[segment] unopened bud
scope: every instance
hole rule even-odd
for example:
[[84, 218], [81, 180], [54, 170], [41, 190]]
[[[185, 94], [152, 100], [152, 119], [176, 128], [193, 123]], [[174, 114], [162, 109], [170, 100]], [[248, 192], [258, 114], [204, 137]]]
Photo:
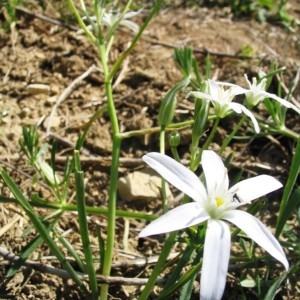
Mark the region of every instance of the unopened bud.
[[173, 131], [168, 135], [168, 139], [169, 145], [173, 148], [175, 148], [179, 146], [180, 142], [180, 135], [178, 131]]

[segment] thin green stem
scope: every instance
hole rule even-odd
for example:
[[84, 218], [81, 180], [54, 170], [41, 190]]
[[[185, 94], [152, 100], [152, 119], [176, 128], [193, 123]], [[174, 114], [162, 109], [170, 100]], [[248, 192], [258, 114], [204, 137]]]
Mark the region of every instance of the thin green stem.
[[181, 161], [181, 159], [180, 158], [176, 147], [171, 147], [171, 151], [173, 156], [176, 161], [180, 163]]
[[[108, 212], [107, 237], [106, 247], [104, 261], [103, 271], [103, 275], [108, 276], [110, 275], [111, 268], [113, 255], [115, 236], [116, 211], [117, 188], [118, 172], [119, 159], [121, 143], [121, 139], [117, 134], [113, 138], [113, 147], [112, 162], [110, 176], [109, 198], [108, 203]], [[101, 300], [107, 299], [108, 293], [108, 284], [102, 284], [101, 287]]]
[[89, 38], [92, 43], [95, 43], [95, 38], [91, 32], [88, 29], [84, 22], [83, 22], [81, 17], [73, 1], [71, 0], [67, 0], [76, 19], [79, 25], [82, 29], [87, 37]]
[[[109, 276], [110, 274], [112, 262], [115, 237], [115, 235], [116, 208], [117, 192], [118, 169], [121, 144], [122, 139], [119, 135], [119, 127], [117, 115], [113, 99], [112, 86], [112, 79], [109, 74], [108, 65], [105, 46], [101, 45], [99, 49], [100, 51], [100, 58], [102, 63], [104, 76], [105, 80], [105, 88], [107, 99], [108, 112], [112, 129], [113, 142], [112, 149], [112, 163], [110, 173], [109, 200], [108, 198], [108, 210], [107, 239], [104, 261], [103, 271], [103, 275]], [[107, 299], [108, 293], [108, 284], [102, 284], [101, 287], [101, 299], [103, 300]]]
[[[69, 211], [76, 212], [78, 209], [76, 204], [63, 204], [59, 202], [53, 202], [45, 201], [34, 196], [28, 203], [34, 207], [40, 207], [49, 209], [53, 209], [61, 211]], [[148, 221], [154, 221], [158, 216], [152, 214], [120, 210], [116, 210], [116, 216], [119, 217], [127, 218], [140, 219]], [[109, 213], [108, 208], [102, 208], [86, 206], [86, 210], [88, 214], [95, 215], [108, 215]], [[13, 203], [18, 204], [17, 199], [0, 196], [0, 203]]]
[[86, 208], [85, 205], [85, 193], [83, 172], [81, 170], [80, 160], [79, 155], [79, 151], [75, 150], [74, 156], [75, 168], [75, 178], [76, 196], [76, 200], [78, 208], [78, 214], [79, 228], [82, 244], [84, 250], [83, 252], [85, 257], [86, 269], [89, 279], [89, 285], [91, 289], [91, 296], [93, 300], [98, 300], [98, 287], [95, 269], [93, 262], [93, 258], [89, 236]]
[[296, 141], [298, 141], [300, 137], [300, 135], [295, 132], [294, 131], [289, 129], [284, 126], [281, 126], [281, 128], [279, 128], [278, 127], [277, 132], [280, 134], [293, 139]]
[[215, 121], [212, 129], [209, 136], [206, 141], [202, 148], [202, 151], [208, 149], [208, 148], [210, 145], [212, 141], [212, 140], [216, 133], [218, 128], [219, 123], [221, 119], [217, 117]]
[[199, 152], [193, 152], [195, 153], [191, 156], [190, 167], [191, 171], [193, 171], [194, 172], [198, 167], [200, 163], [202, 155], [203, 150], [209, 149], [208, 148], [210, 144], [211, 144], [212, 140], [215, 135], [217, 131], [218, 126], [220, 121], [220, 118], [216, 118], [212, 129], [205, 143], [202, 147], [202, 148], [197, 151]]
[[177, 235], [177, 231], [173, 232], [171, 232], [168, 237], [167, 237], [158, 260], [155, 265], [155, 266], [141, 295], [140, 294], [139, 300], [147, 300], [149, 295], [150, 294], [157, 279], [160, 273], [164, 266], [166, 260], [171, 250]]
[[119, 69], [121, 65], [125, 59], [133, 49], [137, 43], [140, 39], [144, 31], [154, 16], [159, 10], [160, 7], [164, 1], [165, 0], [158, 0], [153, 7], [150, 13], [147, 18], [142, 25], [139, 31], [126, 51], [121, 54], [113, 66], [110, 73], [110, 78], [113, 78], [116, 73]]
[[[167, 210], [167, 200], [166, 185], [166, 181], [163, 177], [161, 180], [161, 184], [162, 200], [162, 204], [163, 212], [164, 214]], [[160, 134], [160, 152], [161, 154], [165, 154], [165, 128], [161, 127]]]
[[244, 114], [238, 123], [234, 128], [229, 136], [227, 136], [221, 147], [219, 151], [220, 156], [221, 155], [225, 149], [229, 144], [243, 124], [247, 116], [245, 115]]
[[34, 211], [29, 203], [15, 183], [5, 171], [0, 168], [1, 173], [0, 174], [2, 178], [21, 206], [25, 212], [28, 216], [31, 222], [44, 241], [48, 246], [51, 251], [57, 258], [67, 272], [74, 281], [87, 296], [89, 294], [86, 288], [76, 272], [70, 263], [66, 259], [64, 255], [58, 247], [48, 231], [48, 229], [42, 222], [38, 215]]

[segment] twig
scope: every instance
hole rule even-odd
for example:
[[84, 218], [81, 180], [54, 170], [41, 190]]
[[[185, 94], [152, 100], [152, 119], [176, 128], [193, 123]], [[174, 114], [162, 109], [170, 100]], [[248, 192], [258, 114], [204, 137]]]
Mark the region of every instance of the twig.
[[93, 64], [90, 68], [74, 80], [72, 82], [63, 92], [56, 101], [56, 102], [51, 111], [48, 121], [46, 133], [46, 137], [50, 136], [51, 121], [54, 115], [56, 110], [61, 103], [72, 93], [80, 82], [85, 78], [90, 75], [93, 71], [98, 70], [98, 67], [94, 65]]
[[279, 82], [281, 85], [283, 89], [287, 95], [290, 95], [291, 101], [296, 107], [300, 108], [300, 104], [298, 100], [292, 95], [296, 88], [299, 82], [300, 76], [300, 67], [297, 72], [293, 83], [291, 87], [289, 89], [286, 85], [284, 81], [279, 74], [276, 74], [276, 77]]
[[[264, 56], [262, 57], [258, 56], [258, 57], [247, 56], [238, 54], [233, 54], [217, 52], [211, 51], [207, 49], [202, 49], [190, 47], [194, 53], [198, 53], [206, 55], [224, 57], [239, 59], [244, 59], [249, 60], [260, 59], [258, 60], [265, 58]], [[70, 29], [74, 31], [78, 31], [79, 29], [78, 27], [70, 25], [52, 18], [46, 16], [41, 14], [31, 12], [23, 8], [17, 7], [16, 10], [20, 12], [28, 14], [33, 17], [36, 18], [46, 21], [50, 23], [64, 27]], [[161, 45], [170, 48], [179, 48], [183, 46], [179, 45], [178, 45], [153, 39], [148, 37], [142, 36], [141, 39], [149, 42], [153, 44]], [[121, 29], [123, 28], [119, 28], [120, 31], [125, 31]]]
[[[257, 59], [259, 60], [265, 58], [263, 57], [255, 56], [257, 57], [252, 56], [248, 56], [237, 54], [232, 54], [220, 52], [217, 52], [211, 51], [205, 48], [206, 49], [201, 49], [192, 47], [188, 47], [195, 53], [196, 53], [213, 56], [226, 57], [230, 58], [241, 59], [252, 60]], [[170, 43], [166, 42], [143, 36], [142, 35], [141, 39], [149, 42], [153, 44], [161, 45], [166, 47], [176, 49], [176, 48], [180, 48], [183, 46]]]
[[[24, 266], [28, 267], [37, 271], [57, 276], [63, 279], [70, 279], [68, 272], [62, 269], [56, 268], [52, 266], [42, 264], [38, 262], [30, 260], [23, 261]], [[98, 283], [118, 284], [123, 285], [145, 285], [149, 279], [145, 278], [131, 278], [119, 277], [109, 276], [97, 275], [97, 279]], [[0, 248], [0, 255], [5, 259], [9, 261], [14, 262], [19, 261], [20, 257], [12, 253], [1, 247]], [[157, 285], [161, 285], [165, 283], [165, 278], [158, 278], [156, 282]], [[78, 276], [80, 276], [82, 280], [88, 280], [88, 276], [82, 273], [77, 272]]]
[[7, 224], [0, 228], [0, 237], [6, 233], [13, 225], [21, 219], [21, 216], [20, 215], [16, 215], [11, 221], [11, 222]]
[[37, 18], [46, 21], [55, 25], [56, 25], [70, 29], [76, 31], [78, 30], [78, 28], [69, 24], [65, 23], [60, 21], [46, 16], [41, 14], [32, 12], [28, 10], [23, 7], [16, 7], [16, 11], [21, 13], [26, 14], [34, 18]]

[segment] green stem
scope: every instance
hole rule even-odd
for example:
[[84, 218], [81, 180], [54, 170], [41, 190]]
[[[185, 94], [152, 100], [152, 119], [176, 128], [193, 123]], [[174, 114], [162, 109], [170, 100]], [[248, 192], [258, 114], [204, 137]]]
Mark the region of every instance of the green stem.
[[211, 144], [212, 140], [216, 133], [220, 120], [220, 118], [216, 118], [212, 129], [209, 136], [206, 141], [202, 148], [197, 152], [196, 151], [192, 157], [191, 155], [190, 167], [191, 171], [193, 171], [194, 172], [198, 167], [200, 163], [203, 150], [209, 149], [208, 148], [210, 144]]
[[277, 129], [277, 131], [278, 133], [293, 139], [296, 141], [298, 141], [300, 137], [300, 135], [295, 132], [294, 131], [289, 129], [284, 126], [281, 126], [283, 127]]
[[227, 136], [221, 147], [219, 151], [220, 156], [221, 155], [225, 149], [229, 144], [232, 139], [233, 139], [237, 132], [240, 128], [244, 122], [247, 116], [245, 115], [244, 114], [238, 123], [234, 128], [229, 136]]
[[139, 300], [147, 300], [149, 295], [150, 294], [157, 279], [161, 271], [164, 266], [166, 260], [171, 250], [177, 235], [177, 231], [173, 232], [171, 232], [168, 237], [167, 237], [158, 260], [153, 270], [143, 291], [139, 298]]
[[[109, 276], [110, 274], [113, 256], [115, 237], [116, 210], [117, 189], [118, 171], [119, 159], [121, 143], [121, 140], [117, 134], [113, 138], [113, 147], [112, 162], [110, 176], [109, 198], [108, 203], [108, 212], [107, 237], [106, 248], [105, 253], [103, 271], [103, 276]], [[101, 300], [107, 299], [108, 293], [108, 284], [101, 284]]]
[[219, 123], [221, 119], [217, 117], [215, 121], [212, 129], [209, 136], [206, 141], [202, 148], [202, 152], [204, 150], [207, 150], [212, 141], [212, 140], [216, 133], [218, 128]]
[[[162, 200], [162, 204], [163, 212], [164, 214], [167, 210], [167, 203], [166, 186], [166, 181], [162, 176], [161, 182], [161, 186]], [[163, 127], [161, 127], [160, 134], [160, 152], [161, 154], [165, 154], [165, 128]]]
[[[45, 201], [36, 197], [34, 194], [29, 204], [35, 207], [40, 207], [49, 209], [53, 209], [61, 211], [70, 211], [75, 212], [79, 209], [76, 204], [63, 204], [59, 202], [53, 202]], [[148, 221], [153, 221], [159, 216], [153, 214], [128, 211], [120, 210], [116, 210], [116, 216], [119, 217], [127, 218], [140, 219]], [[86, 210], [88, 214], [97, 215], [108, 215], [109, 213], [108, 209], [95, 207], [85, 206]], [[18, 204], [17, 199], [0, 196], [0, 203], [11, 203]]]
[[0, 174], [2, 178], [19, 203], [22, 207], [24, 211], [28, 216], [31, 222], [36, 230], [42, 238], [43, 240], [48, 246], [51, 251], [57, 258], [67, 272], [74, 281], [87, 296], [89, 293], [86, 288], [82, 281], [70, 263], [66, 260], [65, 256], [61, 251], [55, 242], [52, 238], [47, 227], [43, 223], [39, 217], [32, 208], [27, 200], [19, 189], [15, 183], [10, 177], [4, 170], [0, 168]]
[[[113, 99], [112, 86], [112, 79], [109, 74], [108, 66], [105, 47], [103, 45], [99, 47], [100, 53], [100, 58], [102, 63], [104, 76], [105, 80], [105, 88], [107, 99], [108, 112], [112, 129], [113, 142], [112, 149], [112, 163], [110, 173], [110, 183], [108, 197], [109, 195], [108, 204], [108, 210], [107, 239], [104, 261], [103, 271], [103, 275], [108, 276], [110, 275], [111, 267], [112, 263], [115, 235], [116, 208], [117, 190], [118, 171], [121, 143], [122, 139], [119, 135], [119, 127], [117, 115]], [[102, 284], [101, 287], [101, 300], [107, 299], [108, 293], [108, 284]]]
[[84, 180], [83, 173], [81, 169], [79, 154], [79, 151], [75, 150], [74, 156], [75, 168], [75, 177], [76, 197], [76, 201], [78, 208], [78, 214], [79, 228], [82, 244], [84, 251], [83, 251], [85, 258], [86, 267], [86, 271], [88, 275], [89, 281], [89, 285], [91, 289], [91, 296], [93, 300], [98, 300], [98, 287], [95, 269], [93, 261], [93, 258], [89, 236], [86, 207], [85, 206], [85, 195]]
[[126, 51], [123, 52], [118, 58], [114, 64], [111, 70], [110, 74], [110, 78], [113, 78], [116, 73], [119, 69], [121, 65], [125, 59], [133, 49], [137, 43], [140, 39], [144, 31], [153, 17], [158, 12], [161, 5], [164, 1], [165, 0], [158, 0], [153, 7], [150, 13], [147, 18], [142, 25], [139, 31]]
[[88, 29], [84, 22], [83, 22], [81, 17], [73, 1], [71, 0], [67, 0], [76, 19], [79, 25], [82, 29], [87, 37], [89, 38], [92, 43], [95, 43], [95, 38], [91, 32]]
[[171, 147], [171, 151], [174, 158], [177, 162], [181, 163], [181, 159], [180, 158], [176, 147]]

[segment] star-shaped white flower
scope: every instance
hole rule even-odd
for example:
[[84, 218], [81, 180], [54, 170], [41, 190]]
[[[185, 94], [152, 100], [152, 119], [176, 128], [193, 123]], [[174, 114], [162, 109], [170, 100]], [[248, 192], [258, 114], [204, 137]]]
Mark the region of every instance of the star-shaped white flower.
[[205, 186], [194, 173], [168, 156], [157, 153], [149, 153], [143, 157], [144, 161], [174, 186], [193, 199], [194, 201], [180, 206], [171, 210], [151, 223], [140, 232], [139, 237], [165, 233], [178, 230], [199, 224], [208, 221], [206, 231], [201, 278], [200, 299], [221, 299], [225, 286], [229, 261], [231, 237], [228, 222], [232, 223], [241, 229], [254, 241], [276, 259], [282, 263], [287, 271], [289, 265], [285, 254], [279, 243], [266, 227], [256, 218], [247, 212], [235, 209], [242, 205], [248, 203], [255, 199], [280, 188], [282, 184], [272, 177], [267, 175], [262, 175], [241, 181], [230, 188], [227, 171], [220, 157], [212, 151], [204, 150], [202, 156], [202, 165], [205, 178]]
[[[135, 23], [129, 20], [129, 19], [134, 17], [139, 14], [142, 10], [141, 8], [139, 11], [133, 11], [126, 13], [120, 22], [120, 25], [125, 26], [132, 30], [134, 33], [138, 32], [139, 28], [139, 26]], [[121, 17], [121, 13], [117, 11], [111, 11], [107, 13], [104, 13], [101, 22], [102, 20], [103, 25], [107, 26], [108, 27], [113, 27], [115, 23], [117, 23]]]
[[246, 107], [241, 104], [232, 101], [235, 96], [241, 94], [245, 93], [245, 89], [233, 84], [227, 84], [230, 86], [225, 91], [224, 84], [212, 80], [208, 80], [204, 83], [206, 84], [206, 88], [204, 92], [197, 91], [193, 91], [188, 94], [192, 95], [197, 98], [208, 101], [212, 102], [215, 109], [215, 113], [217, 117], [222, 118], [226, 116], [228, 112], [232, 110], [238, 114], [243, 113], [249, 117], [250, 117], [254, 125], [255, 130], [257, 133], [260, 131], [258, 123], [255, 118], [251, 111], [249, 111]]
[[248, 105], [251, 107], [255, 106], [258, 104], [266, 98], [270, 98], [275, 100], [282, 104], [285, 107], [294, 109], [296, 112], [300, 114], [300, 110], [294, 105], [290, 102], [275, 95], [271, 93], [266, 92], [266, 88], [267, 78], [263, 76], [267, 74], [265, 74], [263, 71], [259, 72], [259, 76], [261, 79], [258, 84], [257, 78], [252, 78], [252, 84], [248, 79], [248, 78], [246, 74], [244, 75], [247, 82], [249, 86], [249, 90], [245, 89], [244, 91]]
[[[126, 12], [121, 20], [119, 19], [123, 16], [122, 15], [119, 11], [113, 10], [112, 10], [108, 12], [103, 12], [101, 20], [102, 25], [108, 27], [106, 28], [111, 28], [118, 22], [120, 21], [121, 26], [123, 26], [127, 27], [135, 33], [137, 33], [139, 29], [139, 27], [136, 23], [129, 20], [129, 19], [134, 17], [139, 14], [142, 10], [141, 8], [140, 10], [136, 11], [131, 11], [127, 13]], [[96, 26], [97, 19], [96, 16], [90, 16], [89, 20], [95, 23]], [[87, 29], [92, 31], [93, 27], [93, 26], [88, 24]], [[77, 31], [78, 34], [82, 34], [83, 30], [81, 29]], [[81, 19], [85, 20], [89, 19], [85, 16]]]

